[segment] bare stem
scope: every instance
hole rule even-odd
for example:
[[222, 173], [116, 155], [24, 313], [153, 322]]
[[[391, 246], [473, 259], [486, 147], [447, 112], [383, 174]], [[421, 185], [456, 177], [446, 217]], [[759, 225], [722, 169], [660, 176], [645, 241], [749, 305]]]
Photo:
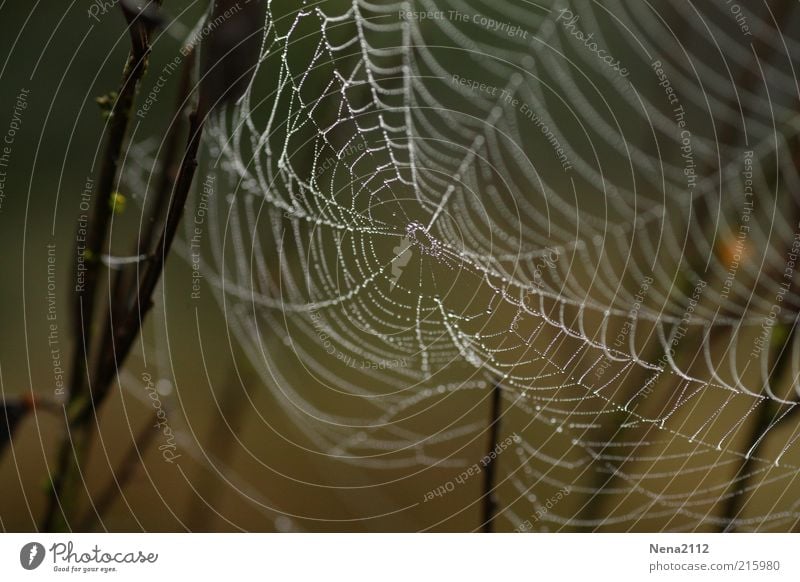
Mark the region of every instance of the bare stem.
[[[176, 166], [177, 155], [180, 150], [179, 141], [182, 126], [181, 119], [188, 106], [191, 90], [192, 71], [194, 66], [194, 51], [192, 51], [184, 62], [177, 99], [176, 113], [166, 136], [161, 163], [161, 169], [155, 195], [148, 216], [143, 235], [138, 239], [133, 252], [135, 256], [147, 255], [153, 251], [170, 197], [171, 191], [179, 170]], [[108, 305], [101, 346], [114, 346], [114, 326], [116, 321], [128, 317], [138, 290], [138, 283], [135, 277], [136, 271], [121, 269], [115, 275], [110, 296], [112, 302]], [[147, 447], [155, 435], [152, 424], [148, 424], [138, 436], [116, 473], [119, 477], [114, 479], [100, 496], [93, 511], [89, 511], [82, 520], [80, 530], [86, 529], [94, 517], [102, 517], [107, 509], [113, 502], [121, 486], [129, 477], [139, 456], [139, 452]], [[94, 372], [94, 378], [104, 377], [105, 373], [99, 366]], [[108, 365], [109, 358], [99, 357], [100, 365]]]
[[491, 459], [491, 454], [497, 442], [500, 429], [501, 399], [501, 390], [500, 385], [497, 381], [493, 387], [491, 397], [491, 404], [490, 421], [488, 435], [487, 455], [490, 460], [485, 468], [483, 488], [483, 510], [482, 533], [492, 533], [494, 528], [494, 520], [497, 508], [496, 496], [494, 492], [496, 476], [496, 459]]
[[109, 114], [108, 138], [105, 146], [84, 250], [77, 249], [74, 268], [74, 272], [77, 278], [80, 269], [86, 268], [80, 285], [76, 279], [76, 291], [73, 301], [73, 323], [76, 333], [75, 351], [73, 356], [69, 398], [76, 398], [87, 389], [87, 377], [90, 336], [93, 327], [97, 288], [101, 266], [100, 258], [107, 239], [112, 212], [111, 197], [117, 184], [118, 166], [129, 125], [134, 102], [139, 83], [146, 71], [150, 52], [150, 28], [145, 24], [134, 19], [130, 24], [131, 48], [124, 68], [121, 82]]
[[89, 435], [72, 435], [74, 409], [81, 400], [91, 399], [88, 377], [89, 357], [92, 351], [92, 335], [101, 263], [99, 259], [107, 240], [112, 210], [110, 202], [118, 177], [118, 166], [129, 125], [138, 86], [147, 69], [150, 47], [151, 25], [136, 15], [123, 10], [129, 23], [131, 47], [123, 72], [122, 79], [109, 113], [108, 136], [102, 158], [85, 248], [76, 245], [74, 272], [78, 275], [80, 269], [84, 270], [81, 284], [76, 280], [73, 308], [73, 325], [75, 329], [75, 343], [68, 400], [64, 409], [65, 431], [57, 457], [56, 467], [51, 479], [51, 486], [42, 526], [45, 531], [62, 530], [68, 527], [61, 498], [72, 504], [77, 491], [82, 457], [89, 444]]

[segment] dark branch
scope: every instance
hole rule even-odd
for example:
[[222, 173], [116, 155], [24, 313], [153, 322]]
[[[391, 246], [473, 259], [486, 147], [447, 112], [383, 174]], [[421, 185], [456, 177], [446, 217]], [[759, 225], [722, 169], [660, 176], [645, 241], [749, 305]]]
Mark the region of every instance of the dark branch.
[[483, 488], [483, 513], [482, 532], [487, 533], [493, 532], [494, 520], [497, 508], [496, 496], [494, 491], [495, 485], [497, 460], [490, 457], [497, 442], [500, 429], [501, 399], [502, 395], [499, 383], [495, 383], [492, 390], [491, 399], [490, 421], [488, 435], [487, 456], [490, 460], [485, 468]]

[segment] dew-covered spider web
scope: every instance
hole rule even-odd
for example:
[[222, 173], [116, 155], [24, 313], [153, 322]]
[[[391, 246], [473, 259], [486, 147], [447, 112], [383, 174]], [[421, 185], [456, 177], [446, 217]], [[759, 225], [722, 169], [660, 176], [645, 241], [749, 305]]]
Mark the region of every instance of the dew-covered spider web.
[[[482, 497], [482, 475], [457, 478], [495, 446], [495, 530], [789, 530], [798, 526], [800, 435], [797, 412], [800, 343], [793, 330], [800, 307], [795, 263], [800, 253], [798, 105], [796, 14], [791, 2], [752, 3], [635, 1], [374, 3], [357, 0], [286, 7], [268, 1], [261, 56], [248, 92], [210, 127], [209, 154], [199, 177], [213, 183], [213, 196], [198, 185], [192, 209], [209, 206], [202, 234], [202, 273], [214, 288], [227, 321], [277, 403], [306, 438], [299, 446], [338, 463], [344, 476], [352, 466], [420, 486], [414, 496], [430, 517], [422, 527], [436, 529], [463, 511], [479, 522], [481, 503], [453, 505], [456, 489]], [[501, 391], [498, 442], [488, 443], [492, 391]], [[330, 486], [347, 488], [346, 479], [330, 478]], [[185, 242], [197, 233], [190, 219]]]

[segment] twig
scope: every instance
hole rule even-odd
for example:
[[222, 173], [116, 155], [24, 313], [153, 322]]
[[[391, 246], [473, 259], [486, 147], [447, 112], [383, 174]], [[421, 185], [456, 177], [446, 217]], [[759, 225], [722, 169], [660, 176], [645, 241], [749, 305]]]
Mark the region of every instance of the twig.
[[[748, 453], [737, 472], [733, 477], [727, 492], [727, 500], [723, 509], [724, 524], [722, 528], [722, 532], [732, 532], [736, 530], [735, 521], [743, 508], [743, 499], [746, 492], [748, 483], [755, 473], [751, 469], [757, 458], [761, 446], [764, 442], [764, 434], [770, 427], [779, 413], [777, 406], [771, 405], [771, 400], [765, 400], [752, 427], [748, 442], [750, 446]], [[796, 319], [790, 331], [781, 346], [781, 350], [770, 375], [770, 379], [780, 379], [784, 370], [791, 360], [789, 347], [794, 338], [797, 327]], [[792, 410], [782, 417], [774, 426], [784, 423], [800, 408], [800, 404], [796, 404]], [[741, 481], [737, 483], [738, 475], [742, 475]]]
[[483, 488], [483, 510], [482, 533], [492, 533], [497, 506], [496, 496], [494, 492], [496, 468], [496, 460], [490, 456], [497, 442], [500, 429], [501, 397], [501, 390], [499, 382], [495, 382], [492, 390], [488, 445], [487, 454], [490, 460], [485, 468]]
[[69, 478], [75, 483], [80, 477], [81, 465], [90, 441], [92, 419], [109, 394], [112, 382], [118, 370], [124, 363], [141, 329], [143, 321], [153, 304], [152, 297], [161, 275], [181, 218], [197, 164], [196, 158], [203, 127], [195, 111], [190, 118], [190, 128], [189, 141], [164, 225], [155, 254], [147, 265], [142, 280], [138, 286], [135, 305], [131, 308], [122, 324], [113, 331], [114, 343], [99, 356], [99, 364], [93, 382], [91, 397], [83, 399], [75, 405], [73, 415], [70, 420], [70, 428], [75, 436], [75, 444], [68, 439], [62, 449], [58, 466], [63, 466], [67, 477], [58, 473], [59, 483], [54, 482], [53, 490], [56, 495], [64, 490], [64, 479]]
[[[170, 196], [172, 187], [176, 180], [178, 169], [175, 164], [179, 150], [179, 141], [181, 126], [180, 120], [188, 105], [191, 92], [192, 71], [194, 67], [194, 50], [187, 55], [183, 66], [176, 104], [176, 114], [165, 139], [157, 189], [149, 212], [144, 235], [137, 240], [134, 251], [136, 256], [148, 256], [153, 250]], [[128, 316], [135, 297], [133, 296], [139, 287], [133, 275], [139, 271], [123, 270], [116, 271], [111, 293], [112, 303], [108, 306], [106, 322], [103, 328], [103, 337], [101, 345], [109, 346], [114, 344], [114, 328], [115, 322]], [[121, 485], [133, 471], [133, 466], [139, 458], [139, 451], [147, 447], [152, 440], [156, 431], [149, 425], [140, 433], [128, 454], [124, 459], [117, 472], [121, 476], [108, 486], [95, 505], [94, 511], [87, 512], [81, 523], [80, 529], [85, 531], [94, 517], [102, 517], [121, 489]], [[101, 371], [96, 369], [94, 377], [102, 377]]]
[[[112, 117], [112, 126], [94, 209], [88, 250], [91, 273], [87, 273], [84, 288], [76, 300], [76, 324], [78, 337], [72, 385], [67, 406], [64, 410], [67, 432], [58, 454], [57, 471], [52, 477], [51, 493], [43, 524], [45, 530], [69, 528], [69, 520], [61, 504], [74, 511], [77, 484], [83, 479], [81, 468], [87, 454], [92, 435], [92, 422], [111, 390], [112, 383], [128, 356], [141, 330], [144, 319], [153, 305], [153, 295], [160, 280], [188, 198], [197, 165], [197, 156], [206, 117], [216, 107], [228, 100], [236, 98], [247, 84], [244, 74], [218, 96], [210, 82], [201, 82], [197, 104], [189, 119], [188, 141], [173, 190], [167, 187], [172, 181], [162, 181], [158, 199], [154, 204], [154, 221], [158, 221], [160, 210], [167, 206], [158, 240], [141, 273], [128, 288], [123, 278], [114, 279], [103, 343], [95, 348], [94, 366], [89, 365], [87, 355], [93, 353], [88, 341], [92, 330], [92, 317], [83, 312], [94, 313], [100, 252], [106, 241], [111, 214], [110, 198], [117, 172], [117, 163], [125, 137], [137, 85], [146, 67], [150, 33], [158, 19], [144, 14], [130, 2], [123, 1], [120, 5], [131, 25], [132, 48], [112, 115], [120, 115], [120, 119]], [[226, 70], [222, 63], [231, 43], [236, 47], [240, 45], [232, 31], [258, 30], [260, 19], [254, 17], [261, 6], [260, 0], [251, 0], [248, 9], [227, 20], [224, 27], [215, 28], [203, 42], [212, 42], [210, 51], [204, 51], [203, 71], [217, 79], [224, 78], [224, 74], [214, 77], [210, 72]], [[158, 227], [151, 222], [143, 244], [150, 248]], [[228, 0], [215, 0], [214, 12], [229, 4]], [[254, 31], [248, 37], [258, 39]]]
[[[170, 196], [172, 187], [176, 180], [179, 167], [177, 163], [184, 116], [189, 109], [192, 86], [193, 71], [195, 63], [195, 52], [192, 47], [183, 63], [176, 101], [176, 113], [168, 128], [162, 149], [162, 156], [160, 162], [160, 172], [148, 217], [144, 229], [144, 234], [138, 238], [131, 255], [139, 257], [147, 257], [152, 254]], [[136, 269], [122, 269], [117, 272], [111, 296], [114, 302], [108, 311], [108, 318], [103, 330], [106, 335], [101, 345], [106, 345], [114, 339], [109, 336], [113, 329], [113, 320], [124, 317], [131, 304], [133, 298], [129, 296], [134, 277], [140, 271]]]
[[[743, 508], [742, 499], [753, 474], [751, 468], [764, 440], [762, 436], [779, 411], [767, 401], [760, 410], [748, 440], [749, 446], [749, 453], [734, 476], [727, 492], [728, 496], [722, 514], [724, 519], [722, 531], [727, 532], [732, 532], [736, 530], [735, 522], [736, 518], [741, 512]], [[784, 340], [781, 344], [777, 360], [768, 378], [768, 382], [780, 378], [784, 369], [791, 359], [789, 347], [794, 339], [800, 314], [796, 314], [795, 319]], [[800, 167], [800, 139], [796, 136], [790, 140], [790, 145], [795, 162], [795, 166]], [[800, 396], [794, 400], [796, 404], [792, 410], [779, 419], [778, 424], [783, 424], [795, 416], [800, 408]], [[800, 205], [794, 200], [791, 223], [796, 225], [800, 220]], [[782, 3], [780, 7], [779, 17], [785, 16], [788, 8], [788, 3]], [[792, 248], [792, 240], [785, 243], [784, 256], [790, 253]], [[768, 279], [774, 281], [780, 277], [781, 273], [776, 272]], [[743, 475], [741, 484], [737, 484], [736, 480], [739, 475]], [[781, 178], [778, 174], [776, 181]]]
[[[61, 498], [73, 503], [80, 477], [80, 467], [90, 439], [86, 431], [76, 434], [71, 434], [75, 426], [74, 410], [80, 410], [83, 403], [92, 401], [91, 388], [88, 376], [89, 360], [92, 350], [91, 334], [93, 329], [97, 289], [101, 264], [99, 259], [107, 240], [112, 210], [110, 201], [117, 180], [118, 166], [129, 125], [138, 86], [146, 71], [150, 52], [150, 39], [153, 29], [152, 22], [130, 11], [126, 5], [121, 5], [130, 29], [131, 47], [123, 72], [122, 80], [111, 107], [108, 137], [104, 150], [85, 248], [80, 258], [76, 251], [75, 264], [76, 277], [82, 261], [85, 265], [83, 284], [76, 286], [73, 307], [73, 323], [76, 336], [68, 398], [64, 411], [66, 433], [59, 448], [55, 470], [51, 477], [51, 487], [42, 524], [43, 530], [65, 529], [68, 525]], [[158, 6], [162, 0], [155, 0]]]
[[76, 255], [75, 272], [77, 276], [81, 260], [85, 265], [83, 284], [76, 287], [73, 306], [73, 322], [77, 336], [73, 358], [70, 388], [70, 399], [76, 398], [87, 389], [87, 358], [91, 352], [88, 348], [89, 336], [93, 325], [98, 278], [101, 266], [100, 257], [107, 238], [112, 210], [110, 202], [117, 179], [119, 161], [129, 125], [135, 97], [139, 83], [146, 71], [149, 58], [151, 28], [134, 17], [129, 21], [131, 42], [131, 48], [123, 72], [122, 80], [111, 110], [107, 142], [104, 151], [85, 249], [80, 258]]
[[142, 278], [138, 285], [135, 304], [129, 309], [124, 320], [114, 331], [113, 349], [107, 350], [100, 359], [96, 381], [98, 388], [94, 396], [94, 400], [86, 403], [78, 414], [78, 419], [90, 417], [96, 407], [102, 404], [108, 393], [108, 389], [117, 371], [125, 361], [141, 329], [144, 319], [153, 305], [152, 296], [159, 281], [179, 225], [197, 166], [197, 154], [203, 129], [203, 122], [198, 119], [197, 109], [190, 116], [189, 138], [182, 164], [178, 175], [174, 192], [170, 200], [164, 225], [155, 251], [145, 268]]

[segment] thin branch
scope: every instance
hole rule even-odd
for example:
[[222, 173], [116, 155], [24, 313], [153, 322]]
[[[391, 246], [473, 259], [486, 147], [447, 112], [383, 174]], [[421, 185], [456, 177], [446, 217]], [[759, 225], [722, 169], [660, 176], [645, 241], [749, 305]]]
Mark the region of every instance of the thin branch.
[[[85, 312], [94, 310], [99, 264], [98, 257], [107, 237], [111, 211], [109, 202], [117, 172], [117, 163], [124, 140], [137, 85], [146, 65], [151, 31], [157, 20], [125, 0], [120, 6], [131, 24], [132, 48], [112, 115], [120, 115], [121, 119], [112, 118], [112, 129], [95, 205], [88, 250], [93, 262], [83, 291], [76, 301], [76, 320], [79, 324], [73, 387], [64, 413], [68, 431], [60, 450], [44, 524], [45, 530], [69, 528], [68, 518], [62, 508], [62, 498], [73, 511], [77, 484], [82, 478], [81, 468], [90, 445], [92, 420], [96, 420], [98, 411], [110, 393], [113, 382], [139, 336], [145, 318], [153, 305], [153, 295], [160, 280], [181, 220], [197, 166], [197, 156], [206, 117], [216, 107], [239, 96], [245, 86], [246, 75], [239, 75], [241, 79], [231, 80], [230, 89], [217, 94], [214, 90], [215, 85], [205, 78], [199, 85], [197, 104], [189, 119], [189, 136], [179, 170], [171, 189], [172, 180], [162, 180], [159, 187], [159, 199], [154, 202], [153, 219], [142, 242], [149, 250], [160, 226], [160, 236], [142, 270], [137, 269], [138, 276], [128, 285], [124, 276], [118, 276], [112, 285], [108, 317], [101, 345], [96, 346], [94, 366], [88, 366], [87, 357], [92, 351], [86, 340], [92, 330], [92, 319]], [[262, 6], [260, 0], [252, 0], [245, 9], [226, 21], [224, 27], [214, 28], [202, 44], [209, 43], [209, 50], [204, 52], [203, 72], [210, 79], [225, 79], [225, 55], [252, 52], [250, 43], [238, 39], [243, 34], [246, 39], [258, 39], [252, 29], [258, 30], [261, 19], [255, 18]], [[227, 5], [228, 0], [216, 0], [213, 6], [214, 14]], [[185, 93], [192, 93], [191, 81], [187, 81]], [[167, 173], [173, 161], [167, 156]], [[249, 58], [258, 60], [258, 52]], [[163, 224], [159, 221], [164, 207]]]
[[490, 460], [485, 468], [483, 488], [483, 498], [482, 533], [493, 533], [494, 520], [497, 508], [497, 502], [494, 490], [495, 486], [497, 459], [490, 457], [497, 442], [500, 429], [501, 401], [502, 394], [499, 382], [495, 382], [492, 390], [491, 399], [490, 421], [488, 435], [487, 455]]
[[[149, 43], [152, 29], [147, 23], [139, 21], [134, 15], [130, 21], [131, 48], [124, 68], [121, 82], [109, 114], [108, 137], [102, 159], [85, 248], [82, 253], [76, 252], [74, 271], [76, 277], [75, 294], [73, 301], [73, 323], [76, 334], [75, 351], [73, 356], [69, 398], [76, 398], [86, 390], [87, 358], [90, 353], [89, 335], [93, 326], [97, 287], [101, 265], [100, 257], [107, 239], [112, 211], [110, 201], [117, 182], [118, 167], [129, 126], [133, 105], [139, 84], [147, 69], [150, 51]], [[77, 279], [78, 274], [83, 269], [82, 285]]]
[[[76, 435], [70, 434], [74, 427], [73, 411], [79, 408], [81, 402], [92, 401], [88, 379], [89, 356], [92, 352], [91, 334], [93, 329], [100, 269], [102, 265], [100, 258], [107, 241], [112, 210], [110, 200], [118, 179], [118, 167], [129, 126], [138, 86], [147, 69], [150, 51], [150, 39], [154, 29], [151, 21], [133, 12], [123, 3], [122, 10], [129, 25], [131, 45], [119, 88], [115, 95], [105, 98], [114, 101], [109, 113], [108, 136], [104, 150], [84, 250], [76, 243], [74, 272], [76, 277], [72, 322], [75, 332], [75, 342], [68, 399], [64, 411], [66, 432], [57, 455], [55, 471], [50, 477], [51, 485], [42, 525], [43, 530], [65, 529], [68, 525], [61, 498], [74, 502], [80, 476], [80, 466], [89, 443], [89, 436], [85, 434]], [[81, 285], [77, 279], [81, 270], [83, 274]], [[162, 0], [154, 0], [159, 7]]]
[[[186, 56], [183, 63], [175, 107], [176, 112], [170, 124], [163, 142], [159, 176], [143, 235], [139, 237], [131, 254], [135, 256], [152, 256], [170, 196], [172, 187], [175, 183], [179, 169], [180, 138], [182, 133], [184, 116], [188, 114], [195, 61], [195, 52], [193, 47]], [[114, 320], [124, 317], [130, 307], [133, 298], [129, 296], [136, 274], [141, 272], [137, 269], [123, 269], [118, 272], [114, 282], [112, 294], [113, 304], [108, 311], [108, 318], [104, 327], [105, 336], [101, 345], [108, 345], [112, 340], [111, 336]]]
[[[62, 447], [59, 465], [65, 472], [56, 474], [58, 481], [54, 481], [53, 491], [55, 497], [64, 492], [66, 480], [76, 484], [81, 474], [81, 466], [90, 442], [91, 427], [97, 411], [108, 396], [114, 379], [120, 367], [124, 364], [141, 329], [143, 321], [153, 304], [152, 296], [160, 279], [167, 255], [171, 249], [190, 189], [197, 163], [196, 159], [203, 127], [195, 111], [190, 117], [190, 130], [189, 139], [173, 195], [170, 201], [164, 226], [154, 255], [147, 265], [142, 279], [137, 288], [136, 301], [121, 324], [113, 331], [114, 342], [99, 357], [99, 363], [92, 381], [91, 396], [75, 402], [69, 422], [71, 430], [75, 436], [75, 443], [68, 439]], [[46, 525], [52, 526], [54, 522], [48, 521]]]
[[199, 120], [196, 109], [190, 116], [189, 138], [182, 164], [176, 182], [175, 189], [170, 199], [164, 226], [154, 253], [145, 267], [144, 273], [137, 286], [135, 303], [128, 311], [124, 320], [115, 329], [113, 335], [113, 348], [106, 351], [101, 358], [95, 381], [97, 388], [92, 401], [86, 402], [78, 413], [78, 419], [84, 419], [91, 416], [95, 408], [102, 404], [107, 395], [112, 382], [119, 368], [123, 365], [141, 329], [143, 322], [153, 305], [153, 295], [161, 276], [181, 219], [197, 165], [197, 154], [203, 130], [203, 123]]
[[[764, 435], [767, 430], [773, 429], [780, 424], [785, 424], [790, 418], [794, 417], [800, 406], [796, 398], [795, 405], [786, 415], [780, 416], [780, 408], [769, 400], [765, 400], [759, 411], [756, 419], [752, 425], [750, 434], [747, 441], [749, 445], [748, 453], [731, 481], [726, 494], [727, 499], [722, 512], [724, 521], [721, 531], [726, 532], [732, 532], [736, 530], [736, 520], [744, 508], [744, 499], [749, 483], [755, 474], [752, 469], [759, 455], [760, 450], [765, 441]], [[789, 347], [794, 340], [798, 322], [796, 318], [786, 338], [782, 344], [768, 381], [777, 383], [790, 363], [791, 359], [791, 351]]]

